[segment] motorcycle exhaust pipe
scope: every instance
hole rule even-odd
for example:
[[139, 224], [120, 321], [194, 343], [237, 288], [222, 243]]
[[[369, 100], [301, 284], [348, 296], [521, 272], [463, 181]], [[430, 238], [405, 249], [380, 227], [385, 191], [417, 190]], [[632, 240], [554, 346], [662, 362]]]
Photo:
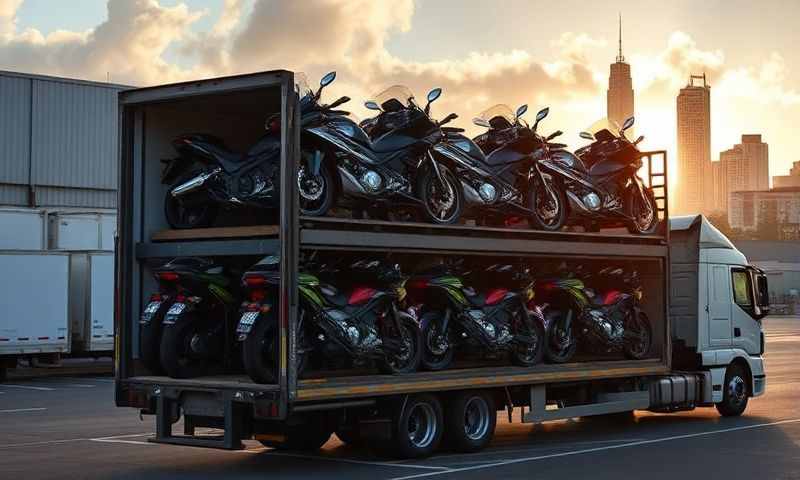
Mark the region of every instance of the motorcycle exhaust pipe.
[[221, 170], [221, 168], [216, 168], [210, 172], [204, 173], [179, 185], [172, 189], [170, 193], [174, 198], [196, 190], [202, 186], [207, 180], [218, 174]]

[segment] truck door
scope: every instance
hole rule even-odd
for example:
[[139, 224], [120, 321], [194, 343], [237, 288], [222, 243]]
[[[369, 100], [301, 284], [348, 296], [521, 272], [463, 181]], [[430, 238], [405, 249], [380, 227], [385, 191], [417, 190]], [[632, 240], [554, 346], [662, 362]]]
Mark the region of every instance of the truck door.
[[732, 292], [730, 280], [730, 266], [710, 264], [708, 272], [708, 329], [709, 347], [730, 347], [732, 343], [732, 323], [731, 319], [732, 303]]
[[756, 303], [754, 297], [755, 290], [750, 272], [745, 268], [733, 267], [731, 271], [731, 276], [733, 299], [735, 304], [732, 309], [733, 346], [744, 350], [750, 354], [761, 354], [761, 326], [756, 317]]

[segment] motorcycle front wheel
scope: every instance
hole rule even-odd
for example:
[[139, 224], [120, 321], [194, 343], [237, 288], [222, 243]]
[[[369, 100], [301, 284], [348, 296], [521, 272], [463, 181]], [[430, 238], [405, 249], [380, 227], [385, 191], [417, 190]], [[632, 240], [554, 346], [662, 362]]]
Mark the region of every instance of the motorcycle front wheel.
[[422, 358], [421, 363], [423, 368], [434, 371], [446, 369], [452, 362], [454, 357], [454, 348], [451, 330], [443, 333], [441, 332], [444, 316], [442, 312], [426, 312], [421, 319], [421, 324], [424, 325], [422, 332]]
[[626, 358], [636, 360], [640, 360], [646, 358], [650, 350], [652, 342], [652, 327], [647, 316], [644, 312], [631, 312], [628, 320], [625, 326], [625, 330], [623, 340], [623, 351]]
[[543, 325], [535, 320], [536, 319], [529, 316], [527, 322], [522, 319], [517, 320], [518, 324], [515, 328], [514, 335], [528, 337], [526, 341], [522, 341], [516, 342], [511, 351], [511, 359], [513, 364], [524, 367], [531, 367], [541, 362], [544, 354], [545, 342], [545, 331]]
[[384, 373], [395, 374], [401, 374], [412, 373], [418, 370], [422, 359], [422, 335], [416, 321], [408, 314], [404, 312], [397, 312], [400, 331], [392, 334], [397, 335], [398, 339], [402, 339], [403, 347], [400, 353], [391, 356], [381, 365], [381, 369]]
[[301, 215], [308, 216], [324, 216], [332, 207], [334, 203], [335, 184], [333, 175], [329, 166], [325, 164], [321, 166], [317, 175], [313, 175], [305, 166], [301, 166], [298, 171], [297, 182], [299, 197], [299, 202]]
[[[170, 192], [177, 186], [203, 173], [201, 170], [194, 170], [186, 174], [180, 176], [177, 181], [170, 186], [165, 196], [164, 210], [166, 219], [169, 225], [175, 229], [188, 229], [208, 226], [212, 224], [216, 216], [216, 205], [209, 199], [198, 199], [193, 202], [188, 202], [183, 196], [179, 197], [174, 197]], [[203, 194], [193, 192], [186, 195], [189, 198]]]
[[242, 359], [245, 370], [252, 380], [257, 383], [264, 384], [274, 383], [276, 378], [277, 353], [278, 341], [276, 328], [277, 322], [275, 313], [271, 311], [258, 318], [256, 325], [243, 342], [242, 349]]
[[161, 364], [167, 375], [173, 378], [191, 378], [200, 376], [208, 372], [210, 360], [207, 353], [198, 350], [208, 350], [208, 347], [198, 348], [205, 343], [207, 331], [203, 322], [196, 318], [196, 314], [189, 313], [177, 323], [165, 326], [162, 333], [160, 350]]
[[567, 204], [565, 194], [559, 183], [555, 182], [552, 176], [544, 174], [544, 178], [540, 180], [535, 180], [529, 189], [528, 194], [528, 208], [534, 212], [528, 215], [529, 224], [534, 229], [548, 231], [559, 231], [565, 225], [567, 218]]
[[458, 223], [463, 209], [463, 196], [460, 184], [454, 173], [447, 167], [443, 165], [438, 166], [444, 184], [432, 168], [426, 170], [422, 175], [419, 181], [418, 190], [427, 215], [433, 223], [445, 225]]
[[[577, 349], [577, 341], [574, 334], [574, 328], [567, 328], [566, 322], [567, 316], [567, 312], [558, 310], [550, 310], [545, 313], [547, 320], [547, 326], [545, 346], [545, 356], [548, 362], [555, 363], [565, 363], [572, 359]], [[574, 327], [575, 318], [572, 322]]]
[[634, 188], [630, 188], [626, 204], [627, 212], [630, 219], [627, 226], [630, 233], [644, 235], [652, 234], [656, 231], [659, 221], [655, 197], [651, 188], [644, 188], [644, 197]]

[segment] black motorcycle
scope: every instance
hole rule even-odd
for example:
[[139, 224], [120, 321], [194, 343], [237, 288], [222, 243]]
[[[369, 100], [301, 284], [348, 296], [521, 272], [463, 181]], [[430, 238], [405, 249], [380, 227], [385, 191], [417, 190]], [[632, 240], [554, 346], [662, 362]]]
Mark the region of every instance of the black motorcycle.
[[637, 147], [644, 137], [631, 141], [626, 138], [625, 131], [633, 125], [634, 120], [631, 116], [620, 129], [606, 121], [596, 124], [592, 131], [580, 133], [580, 137], [592, 140], [592, 144], [577, 150], [574, 155], [563, 148], [548, 148], [548, 152], [539, 162], [539, 168], [545, 173], [553, 177], [559, 190], [563, 191], [557, 200], [562, 201], [565, 193], [569, 204], [570, 220], [563, 215], [542, 226], [549, 230], [559, 230], [566, 222], [581, 224], [589, 231], [596, 231], [604, 227], [626, 226], [632, 234], [651, 234], [656, 231], [659, 221], [656, 202], [652, 188], [645, 185], [637, 172], [643, 166], [642, 157]]
[[[356, 365], [376, 362], [380, 370], [386, 373], [409, 373], [417, 370], [421, 356], [420, 329], [415, 319], [397, 307], [405, 295], [405, 280], [397, 267], [386, 265], [382, 262], [361, 260], [347, 267], [347, 275], [341, 275], [340, 269], [327, 265], [317, 265], [310, 268], [319, 271], [315, 274], [304, 272], [299, 275], [298, 286], [301, 301], [297, 329], [297, 375], [302, 375], [312, 354], [317, 352], [329, 367], [335, 359], [344, 359]], [[237, 333], [243, 344], [243, 361], [248, 374], [259, 383], [274, 382], [277, 348], [277, 296], [279, 280], [279, 257], [270, 256], [250, 268], [243, 278], [249, 297], [243, 304]], [[321, 276], [350, 279], [345, 291], [321, 280]]]
[[[548, 361], [555, 363], [564, 363], [570, 361], [580, 346], [590, 353], [603, 354], [622, 352], [627, 358], [637, 360], [646, 358], [650, 351], [652, 340], [652, 329], [649, 319], [639, 305], [642, 297], [642, 288], [636, 271], [626, 276], [621, 269], [604, 269], [595, 276], [583, 275], [583, 280], [573, 274], [570, 278], [559, 278], [539, 281], [536, 286], [537, 298], [546, 304], [544, 311], [548, 330], [545, 354]], [[598, 291], [586, 286], [585, 280], [605, 286], [606, 290]], [[607, 287], [615, 284], [620, 287]]]
[[[411, 279], [408, 284], [411, 306], [421, 312], [420, 320], [424, 345], [422, 364], [428, 370], [442, 370], [452, 362], [457, 344], [462, 344], [492, 355], [504, 352], [510, 353], [512, 364], [529, 367], [540, 362], [543, 354], [545, 334], [542, 319], [537, 319], [534, 313], [528, 310], [527, 303], [533, 296], [533, 283], [528, 284], [517, 290], [510, 290], [501, 286], [499, 282], [486, 287], [485, 294], [463, 283], [462, 276], [469, 276], [469, 271], [458, 275], [451, 274], [453, 266], [437, 266], [430, 271]], [[502, 266], [492, 266], [479, 274], [485, 280], [492, 277], [493, 269]]]
[[279, 116], [270, 116], [265, 124], [266, 132], [246, 153], [234, 152], [225, 145], [224, 141], [212, 135], [198, 133], [182, 135], [172, 141], [172, 145], [179, 154], [177, 158], [164, 161], [166, 165], [162, 174], [162, 183], [170, 185], [165, 198], [165, 217], [172, 228], [191, 228], [211, 225], [215, 219], [219, 208], [246, 206], [261, 208], [277, 208], [280, 177], [280, 156], [281, 146]]
[[[442, 125], [457, 117], [453, 113], [438, 123], [429, 116], [430, 104], [440, 96], [442, 89], [434, 89], [428, 95], [428, 102], [424, 108], [419, 107], [408, 89], [400, 86], [390, 88], [366, 103], [367, 108], [379, 111], [379, 127], [369, 126], [372, 138], [346, 112], [331, 110], [350, 99], [343, 96], [330, 106], [319, 104], [320, 90], [335, 78], [335, 73], [330, 73], [322, 79], [319, 92], [307, 94], [302, 100], [303, 112], [302, 162], [298, 178], [301, 212], [306, 215], [324, 215], [334, 204], [351, 208], [354, 212], [369, 211], [388, 218], [391, 210], [426, 209], [435, 223], [452, 223], [458, 219], [461, 208], [460, 199], [454, 194], [457, 184], [452, 172], [438, 164], [429, 149], [442, 138]], [[435, 208], [439, 206], [447, 204], [445, 209]]]
[[236, 309], [236, 284], [231, 281], [231, 275], [223, 266], [206, 259], [193, 257], [175, 259], [154, 271], [162, 292], [160, 298], [152, 297], [140, 321], [142, 328], [142, 349], [143, 359], [148, 366], [160, 362], [161, 368], [170, 376], [176, 378], [189, 378], [208, 373], [210, 364], [215, 361], [225, 367], [233, 367], [232, 344], [233, 319]]

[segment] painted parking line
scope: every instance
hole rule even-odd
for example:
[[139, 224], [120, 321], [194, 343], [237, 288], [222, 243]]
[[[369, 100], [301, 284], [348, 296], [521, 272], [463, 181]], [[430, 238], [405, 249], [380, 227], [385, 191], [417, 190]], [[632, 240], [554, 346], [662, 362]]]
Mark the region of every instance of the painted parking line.
[[785, 424], [800, 423], [800, 418], [766, 423], [727, 428], [695, 433], [671, 436], [607, 446], [583, 449], [557, 453], [500, 461], [479, 465], [451, 469], [446, 471], [430, 472], [400, 477], [395, 477], [390, 480], [405, 480], [465, 472], [516, 464], [584, 454], [617, 449], [626, 448], [705, 436], [776, 426]]
[[3, 384], [3, 388], [12, 388], [32, 390], [39, 391], [53, 391], [56, 389], [54, 388], [40, 386], [18, 385], [7, 384]]
[[[343, 463], [374, 466], [385, 467], [393, 467], [417, 469], [429, 470], [433, 470], [437, 473], [442, 472], [446, 473], [452, 470], [448, 467], [408, 464], [385, 462], [369, 461], [341, 458], [313, 455], [299, 454], [284, 452], [273, 452], [264, 455], [271, 456], [290, 457], [325, 461]], [[242, 450], [237, 452], [244, 453], [259, 453], [264, 450], [255, 450]]]
[[157, 445], [146, 441], [136, 440], [128, 440], [131, 438], [144, 437], [148, 437], [153, 435], [152, 431], [145, 433], [129, 434], [112, 436], [93, 438], [88, 439], [89, 441], [101, 443], [111, 443], [130, 444], [153, 445]]
[[33, 407], [35, 408], [30, 408], [10, 409], [0, 410], [0, 413], [22, 413], [24, 412], [43, 411], [48, 409], [44, 407]]

